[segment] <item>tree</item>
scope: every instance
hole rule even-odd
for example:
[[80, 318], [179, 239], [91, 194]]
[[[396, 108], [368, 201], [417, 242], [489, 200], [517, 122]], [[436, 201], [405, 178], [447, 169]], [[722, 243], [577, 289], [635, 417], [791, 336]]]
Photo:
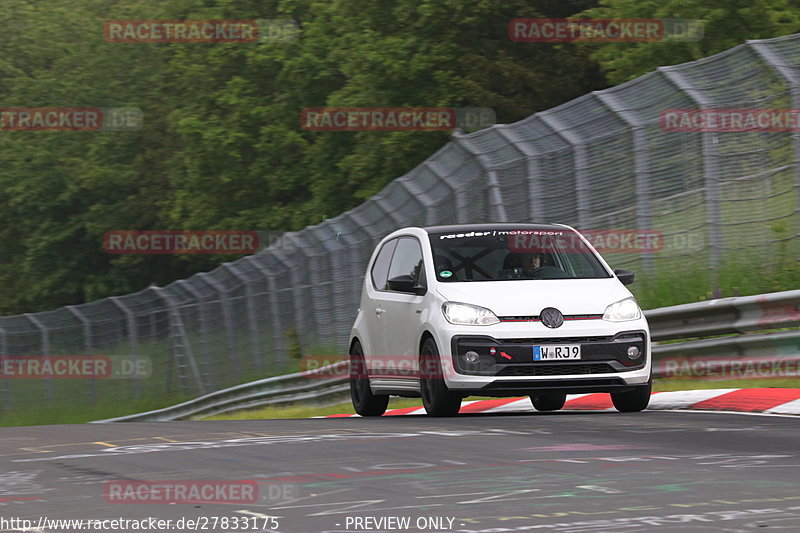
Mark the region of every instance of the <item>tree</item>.
[[693, 42], [652, 42], [587, 44], [583, 45], [601, 66], [612, 84], [619, 84], [654, 70], [660, 66], [677, 64], [695, 60], [715, 54], [743, 43], [749, 39], [771, 38], [800, 31], [800, 18], [797, 8], [791, 0], [601, 0], [600, 6], [586, 9], [578, 17], [599, 19], [623, 18], [695, 19], [703, 24], [702, 38]]

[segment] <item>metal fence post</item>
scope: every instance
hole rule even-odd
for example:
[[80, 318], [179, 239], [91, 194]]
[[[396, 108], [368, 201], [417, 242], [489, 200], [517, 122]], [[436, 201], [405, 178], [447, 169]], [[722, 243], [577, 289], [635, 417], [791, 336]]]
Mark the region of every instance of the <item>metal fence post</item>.
[[[200, 343], [202, 355], [202, 360], [201, 382], [205, 384], [205, 390], [216, 390], [216, 378], [210, 370], [212, 365], [208, 339], [209, 333], [208, 328], [210, 321], [208, 317], [205, 300], [202, 294], [190, 283], [186, 280], [180, 280], [176, 282], [194, 297], [198, 308], [200, 328]], [[170, 324], [172, 323], [172, 318], [169, 318]], [[167, 315], [172, 315], [170, 310]], [[184, 342], [188, 343], [188, 339]], [[163, 299], [167, 302], [166, 298]]]
[[278, 291], [274, 276], [270, 275], [270, 271], [259, 263], [254, 256], [248, 256], [244, 259], [251, 263], [258, 273], [263, 276], [267, 284], [267, 288], [269, 295], [269, 314], [272, 321], [272, 344], [271, 349], [273, 354], [281, 354], [272, 360], [282, 365], [286, 365], [286, 345], [283, 330], [281, 315], [281, 311], [278, 299]]
[[577, 208], [577, 224], [580, 229], [585, 229], [589, 226], [590, 212], [588, 193], [588, 159], [586, 153], [586, 147], [580, 138], [567, 130], [568, 128], [561, 120], [550, 111], [545, 111], [535, 115], [557, 135], [572, 147], [573, 152], [575, 176], [575, 185]]
[[[137, 328], [134, 314], [120, 299], [119, 297], [109, 297], [108, 299], [124, 314], [126, 318], [131, 354], [135, 368], [138, 368], [137, 362], [138, 348], [138, 341]], [[141, 387], [138, 379], [132, 379], [132, 387], [137, 398], [141, 397]]]
[[[709, 229], [710, 252], [709, 256], [711, 276], [715, 292], [719, 287], [719, 278], [717, 270], [720, 264], [722, 245], [720, 199], [718, 182], [720, 181], [717, 147], [718, 139], [716, 134], [712, 132], [701, 132], [702, 142], [704, 177], [707, 207], [707, 221]], [[691, 82], [684, 74], [675, 67], [658, 67], [658, 71], [672, 84], [681, 91], [701, 109], [711, 108], [714, 102], [710, 99], [696, 87]]]
[[468, 136], [457, 133], [453, 135], [453, 141], [462, 147], [467, 153], [471, 155], [483, 170], [486, 176], [486, 189], [488, 196], [488, 202], [489, 210], [488, 219], [492, 222], [508, 222], [508, 216], [503, 201], [501, 191], [501, 187], [495, 170], [490, 170], [491, 166], [485, 161], [485, 156], [480, 153], [471, 143]]
[[[86, 355], [93, 355], [93, 345], [91, 335], [91, 323], [84, 314], [80, 312], [76, 306], [70, 305], [65, 308], [82, 323], [83, 334], [84, 338], [84, 350]], [[88, 394], [90, 397], [93, 404], [97, 402], [96, 385], [94, 376], [90, 374], [88, 378]]]
[[[8, 379], [4, 373], [2, 373], [2, 389], [4, 410], [10, 410], [11, 408], [10, 388], [8, 383]], [[4, 357], [8, 356], [8, 348], [7, 333], [4, 328], [0, 327], [0, 361]]]
[[229, 353], [230, 361], [233, 366], [237, 381], [241, 379], [242, 373], [241, 364], [235, 340], [234, 327], [234, 323], [230, 306], [230, 301], [227, 296], [227, 290], [207, 273], [198, 273], [197, 277], [211, 287], [218, 294], [223, 313], [224, 326]]
[[[637, 112], [627, 109], [625, 105], [615, 94], [605, 91], [597, 91], [592, 93], [608, 110], [612, 112], [627, 124], [631, 130], [634, 158], [634, 173], [636, 192], [636, 213], [638, 230], [648, 230], [652, 228], [652, 219], [651, 215], [652, 209], [650, 183], [650, 171], [649, 156], [647, 144], [648, 139], [645, 130], [646, 124]], [[647, 271], [653, 272], [653, 257], [648, 253], [642, 250], [640, 257]]]
[[251, 285], [238, 268], [232, 263], [223, 263], [222, 267], [225, 268], [244, 285], [247, 311], [247, 319], [250, 332], [252, 355], [257, 370], [261, 371], [263, 364], [263, 358], [260, 344], [257, 314], [255, 307], [255, 303]]
[[[33, 314], [27, 313], [22, 316], [24, 316], [39, 330], [41, 338], [41, 355], [49, 356], [50, 354], [49, 331]], [[53, 398], [53, 382], [52, 384], [53, 377], [51, 376], [45, 378], [45, 386], [48, 402], [52, 404]]]
[[[790, 66], [791, 61], [787, 58], [781, 58], [769, 45], [765, 40], [748, 40], [747, 43], [767, 65], [771, 68], [786, 81], [790, 88], [791, 102], [794, 109], [800, 108], [800, 78], [794, 74], [794, 66]], [[800, 212], [800, 131], [794, 129], [791, 133], [793, 142], [795, 177], [795, 182], [797, 198], [796, 212]], [[800, 216], [797, 223], [800, 225]]]
[[532, 221], [539, 221], [544, 222], [547, 215], [542, 200], [540, 178], [541, 180], [541, 171], [539, 161], [541, 154], [534, 146], [520, 139], [516, 132], [507, 126], [501, 125], [494, 129], [497, 133], [524, 155], [526, 163], [526, 168], [528, 191], [528, 218]]
[[[190, 370], [194, 378], [198, 393], [203, 393], [207, 392], [199, 372], [179, 310], [165, 288], [151, 285], [151, 289], [164, 301], [167, 307], [170, 326], [170, 340], [172, 341], [173, 363], [180, 359], [183, 367], [187, 361]], [[182, 388], [186, 388], [185, 383], [187, 376], [179, 376], [182, 381]], [[165, 384], [169, 386], [169, 381]]]
[[[300, 286], [296, 270], [297, 266], [280, 253], [274, 253], [275, 259], [285, 266], [290, 276], [292, 285], [286, 289], [290, 289], [293, 303], [293, 311], [294, 321], [293, 328], [297, 336], [298, 341], [302, 341], [299, 335], [311, 329], [307, 327], [307, 317], [304, 311], [305, 303], [299, 290]], [[277, 285], [272, 279], [272, 284], [270, 290], [278, 291]], [[288, 242], [285, 237], [282, 243]], [[284, 334], [288, 334], [287, 330]]]

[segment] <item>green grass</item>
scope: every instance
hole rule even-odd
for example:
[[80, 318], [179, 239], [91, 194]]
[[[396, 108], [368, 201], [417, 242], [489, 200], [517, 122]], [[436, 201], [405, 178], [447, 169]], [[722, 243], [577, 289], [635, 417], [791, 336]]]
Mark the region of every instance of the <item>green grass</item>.
[[[198, 419], [207, 420], [248, 420], [305, 418], [338, 414], [355, 414], [351, 402], [345, 402], [327, 406], [321, 406], [294, 404], [283, 407], [268, 407], [231, 412]], [[421, 406], [421, 400], [414, 398], [392, 398], [389, 405], [389, 409], [393, 409], [405, 407]]]
[[191, 396], [176, 396], [170, 397], [146, 397], [136, 401], [129, 401], [124, 403], [100, 402], [96, 405], [68, 406], [51, 406], [37, 405], [31, 408], [5, 412], [0, 417], [0, 427], [63, 424], [76, 424], [153, 410], [189, 400]]
[[[39, 379], [6, 379], [4, 386], [8, 388], [5, 396], [0, 392], [0, 427], [83, 423], [153, 410], [170, 406], [201, 396], [190, 375], [186, 390], [178, 390], [177, 379], [173, 376], [170, 389], [166, 388], [168, 367], [171, 357], [171, 348], [166, 341], [139, 344], [138, 353], [151, 358], [153, 365], [152, 377], [135, 380], [129, 379], [94, 379], [95, 401], [90, 394], [90, 382], [84, 379], [51, 379], [52, 401], [48, 401], [47, 381]], [[286, 354], [281, 365], [271, 365], [267, 362], [260, 371], [250, 360], [243, 358], [241, 373], [237, 376], [230, 368], [227, 357], [222, 363], [216, 361], [207, 371], [214, 375], [218, 389], [269, 377], [289, 374], [300, 371], [300, 360], [299, 349], [295, 349]], [[131, 352], [127, 343], [116, 347], [103, 349], [103, 355], [126, 355]], [[337, 353], [330, 346], [311, 346], [306, 349], [308, 355]], [[269, 346], [261, 345], [264, 354], [269, 354]], [[10, 408], [2, 402], [6, 398], [10, 400]], [[196, 346], [201, 343], [193, 339]]]
[[652, 390], [662, 392], [687, 390], [706, 389], [735, 388], [800, 388], [800, 378], [774, 378], [752, 379], [726, 380], [702, 380], [680, 379], [669, 378], [665, 379], [654, 380], [654, 386]]
[[[347, 402], [324, 407], [309, 405], [292, 405], [284, 407], [273, 407], [253, 409], [227, 413], [198, 419], [207, 420], [250, 420], [306, 418], [339, 414], [355, 414], [351, 402]], [[659, 392], [704, 389], [748, 388], [800, 388], [800, 378], [785, 379], [778, 378], [774, 379], [731, 380], [723, 381], [659, 379], [654, 380], [653, 390]], [[394, 409], [408, 407], [422, 407], [421, 399], [415, 398], [405, 398], [391, 397], [388, 409]], [[466, 400], [493, 399], [486, 397], [470, 397]]]

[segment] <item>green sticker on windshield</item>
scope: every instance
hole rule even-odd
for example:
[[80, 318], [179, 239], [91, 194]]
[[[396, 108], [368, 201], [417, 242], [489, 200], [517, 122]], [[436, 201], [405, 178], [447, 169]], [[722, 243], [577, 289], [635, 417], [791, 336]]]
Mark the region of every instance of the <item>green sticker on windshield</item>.
[[444, 278], [448, 278], [452, 276], [452, 272], [447, 270], [444, 270], [439, 273], [440, 277]]

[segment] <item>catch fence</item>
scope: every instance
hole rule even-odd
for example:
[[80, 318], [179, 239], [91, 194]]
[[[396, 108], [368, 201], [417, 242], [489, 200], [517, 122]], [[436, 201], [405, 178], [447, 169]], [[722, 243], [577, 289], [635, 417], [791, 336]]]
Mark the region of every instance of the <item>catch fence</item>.
[[18, 380], [1, 377], [0, 406], [8, 413], [36, 405], [81, 407], [111, 402], [122, 404], [144, 397], [201, 395], [260, 377], [290, 372], [297, 354], [316, 347], [344, 352], [358, 303], [365, 265], [379, 239], [399, 227], [482, 222], [561, 222], [586, 230], [656, 230], [661, 236], [657, 249], [611, 250], [604, 254], [614, 267], [636, 270], [641, 281], [637, 291], [659, 291], [649, 280], [667, 283], [667, 290], [676, 290], [685, 275], [711, 290], [724, 282], [724, 276], [754, 276], [766, 256], [772, 267], [797, 261], [800, 137], [797, 133], [768, 131], [722, 132], [664, 131], [661, 112], [669, 109], [726, 108], [775, 109], [800, 108], [800, 34], [771, 40], [752, 41], [709, 58], [676, 66], [664, 67], [622, 85], [587, 95], [512, 124], [498, 125], [467, 135], [457, 135], [428, 159], [355, 209], [298, 232], [288, 233], [258, 253], [169, 285], [52, 311], [0, 318], [0, 356], [98, 354], [145, 358], [153, 363], [150, 379]]

